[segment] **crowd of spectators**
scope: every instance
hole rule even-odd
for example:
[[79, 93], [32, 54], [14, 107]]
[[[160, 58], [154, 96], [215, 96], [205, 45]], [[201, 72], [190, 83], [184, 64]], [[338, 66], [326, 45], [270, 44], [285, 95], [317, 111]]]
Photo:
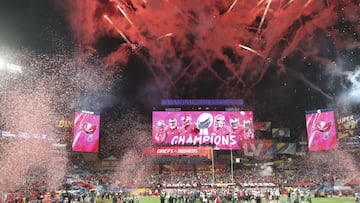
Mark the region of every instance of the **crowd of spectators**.
[[[194, 171], [192, 167], [182, 167], [188, 170], [175, 170], [176, 167], [164, 167], [160, 172], [158, 167], [151, 167], [148, 173], [138, 178], [134, 177], [129, 178], [127, 173], [122, 173], [121, 166], [115, 171], [103, 171], [99, 172], [93, 171], [83, 171], [77, 174], [71, 174], [78, 179], [94, 184], [107, 184], [117, 188], [130, 187], [146, 187], [150, 188], [161, 187], [194, 187], [210, 185], [214, 182], [219, 183], [233, 183], [239, 185], [248, 183], [253, 184], [269, 184], [284, 187], [291, 186], [297, 182], [312, 183], [319, 186], [326, 185], [338, 185], [345, 184], [351, 180], [359, 177], [359, 172], [360, 154], [358, 151], [348, 152], [338, 152], [323, 152], [311, 154], [310, 153], [303, 156], [292, 156], [290, 161], [276, 166], [260, 164], [248, 167], [238, 167], [232, 171], [230, 165], [225, 167], [218, 167], [213, 171], [211, 165], [207, 168], [199, 169]], [[266, 170], [270, 170], [265, 173], [261, 173]]]
[[[325, 186], [343, 185], [352, 180], [360, 177], [360, 150], [348, 151], [336, 150], [338, 151], [331, 151], [313, 152], [302, 155], [292, 155], [277, 161], [271, 160], [250, 159], [247, 164], [243, 163], [239, 164], [232, 170], [230, 164], [225, 164], [211, 166], [211, 162], [207, 161], [202, 163], [202, 167], [194, 165], [183, 167], [173, 167], [179, 164], [186, 165], [186, 162], [177, 161], [175, 156], [172, 164], [170, 159], [166, 163], [151, 163], [145, 166], [139, 166], [137, 161], [135, 165], [115, 166], [115, 170], [111, 170], [101, 171], [93, 169], [83, 158], [80, 154], [75, 154], [69, 157], [69, 161], [66, 168], [66, 176], [63, 183], [58, 185], [63, 187], [66, 181], [81, 181], [93, 185], [102, 185], [105, 191], [115, 191], [131, 188], [136, 188], [141, 187], [154, 189], [165, 188], [195, 188], [213, 186], [214, 183], [219, 184], [232, 184], [242, 187], [259, 187], [279, 188], [295, 186], [294, 183], [302, 182], [305, 183], [313, 183], [312, 186], [322, 187]], [[22, 192], [26, 191], [49, 192], [49, 186], [47, 180], [48, 176], [46, 167], [32, 167], [26, 175], [26, 179], [18, 190], [9, 192]], [[2, 142], [0, 146], [0, 152], [7, 152], [6, 148], [12, 144], [8, 139], [0, 138]], [[146, 167], [145, 173], [135, 175], [123, 170], [130, 168], [134, 174], [138, 169]], [[0, 158], [4, 158], [7, 153], [0, 153]], [[150, 163], [144, 161], [144, 165]], [[360, 187], [355, 185], [351, 187]]]

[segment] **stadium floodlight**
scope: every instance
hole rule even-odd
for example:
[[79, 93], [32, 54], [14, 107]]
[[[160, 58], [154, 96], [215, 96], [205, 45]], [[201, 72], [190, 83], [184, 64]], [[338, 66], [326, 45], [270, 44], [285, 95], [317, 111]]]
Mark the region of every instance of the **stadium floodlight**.
[[2, 70], [6, 68], [6, 65], [3, 59], [0, 58], [0, 70]]
[[22, 73], [22, 66], [17, 65], [8, 63], [6, 65], [6, 69], [10, 71], [11, 72]]
[[10, 63], [8, 63], [4, 60], [1, 57], [0, 59], [0, 71], [6, 71], [18, 73], [22, 73], [22, 66]]

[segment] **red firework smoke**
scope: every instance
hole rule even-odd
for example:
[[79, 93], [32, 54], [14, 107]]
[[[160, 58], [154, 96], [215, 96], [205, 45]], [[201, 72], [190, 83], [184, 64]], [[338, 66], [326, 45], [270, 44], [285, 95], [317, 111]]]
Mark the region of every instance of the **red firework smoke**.
[[[121, 0], [95, 1], [69, 0], [65, 5], [69, 15], [70, 23], [76, 38], [84, 50], [96, 50], [96, 44], [101, 37], [108, 37], [122, 39], [124, 43], [119, 43], [117, 49], [107, 54], [104, 59], [108, 64], [119, 62], [126, 64], [128, 58], [132, 55], [139, 55], [150, 71], [159, 86], [168, 90], [173, 88], [179, 93], [197, 81], [205, 85], [215, 84], [213, 92], [223, 93], [227, 88], [223, 96], [245, 97], [250, 90], [261, 81], [271, 65], [275, 65], [282, 74], [293, 67], [285, 61], [294, 54], [300, 54], [300, 58], [310, 59], [315, 63], [320, 63], [325, 66], [335, 61], [337, 56], [333, 58], [325, 57], [320, 53], [324, 49], [331, 53], [338, 54], [339, 50], [351, 48], [351, 37], [335, 28], [340, 19], [347, 22], [354, 23], [354, 30], [359, 32], [359, 5], [353, 2], [345, 0], [340, 1], [288, 0], [267, 0], [251, 1], [239, 0], [179, 1], [156, 0], [152, 1], [134, 0]], [[332, 98], [301, 75], [296, 78], [328, 98]], [[139, 47], [147, 51], [146, 57], [138, 51]], [[329, 38], [325, 40], [319, 40], [314, 36], [319, 35]], [[125, 47], [131, 48], [133, 52], [129, 53]], [[194, 92], [201, 87], [192, 87]]]

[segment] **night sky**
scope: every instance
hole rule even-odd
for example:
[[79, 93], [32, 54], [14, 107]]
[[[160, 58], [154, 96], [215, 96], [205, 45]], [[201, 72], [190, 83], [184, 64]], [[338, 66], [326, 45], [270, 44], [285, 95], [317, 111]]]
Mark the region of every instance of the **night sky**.
[[[101, 111], [108, 112], [113, 107], [120, 104], [139, 107], [150, 118], [153, 107], [160, 107], [160, 99], [243, 99], [245, 104], [240, 108], [253, 110], [256, 121], [271, 121], [274, 127], [290, 127], [294, 139], [305, 131], [304, 113], [309, 110], [331, 108], [337, 111], [344, 111], [343, 106], [349, 107], [348, 112], [357, 108], [360, 100], [356, 97], [350, 97], [351, 90], [357, 91], [358, 86], [347, 78], [359, 69], [360, 59], [360, 44], [359, 40], [360, 26], [359, 1], [274, 1], [270, 4], [266, 1], [239, 1], [231, 8], [233, 1], [186, 1], [182, 3], [175, 1], [84, 1], [80, 0], [56, 1], [41, 0], [33, 1], [14, 0], [0, 3], [0, 46], [17, 50], [28, 49], [40, 54], [55, 54], [59, 49], [86, 57], [100, 59], [103, 65], [121, 71], [121, 80], [115, 81], [108, 99], [116, 100]], [[105, 18], [104, 14], [113, 21], [111, 25]], [[128, 18], [124, 17], [119, 7], [127, 14]]]

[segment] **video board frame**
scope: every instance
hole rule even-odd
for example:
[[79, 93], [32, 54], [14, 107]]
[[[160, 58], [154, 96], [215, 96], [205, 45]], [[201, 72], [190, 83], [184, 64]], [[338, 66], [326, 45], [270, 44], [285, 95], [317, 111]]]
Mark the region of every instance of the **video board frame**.
[[237, 150], [241, 148], [241, 140], [254, 140], [253, 117], [253, 111], [152, 111], [152, 141], [154, 145], [166, 146], [170, 145], [175, 146], [187, 145], [198, 146], [207, 145], [214, 146], [214, 149], [228, 150], [231, 149]]
[[72, 143], [72, 151], [77, 152], [85, 152], [94, 153], [98, 152], [99, 148], [100, 123], [100, 115], [99, 113], [81, 110], [74, 112], [74, 131]]

